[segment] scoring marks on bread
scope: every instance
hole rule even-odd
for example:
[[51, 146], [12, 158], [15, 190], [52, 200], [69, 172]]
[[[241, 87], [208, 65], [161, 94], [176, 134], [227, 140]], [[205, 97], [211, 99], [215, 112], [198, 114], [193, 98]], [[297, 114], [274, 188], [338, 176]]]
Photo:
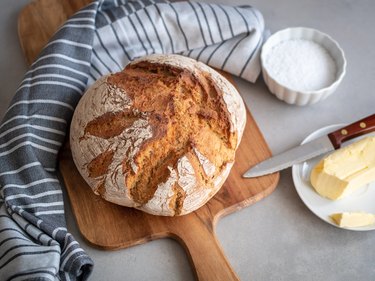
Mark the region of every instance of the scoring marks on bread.
[[94, 190], [106, 199], [115, 203], [140, 209], [153, 214], [170, 216], [189, 213], [207, 202], [218, 190], [228, 175], [234, 160], [234, 154], [242, 134], [246, 117], [243, 102], [232, 85], [218, 74], [206, 66], [180, 56], [168, 56], [167, 62], [164, 56], [150, 56], [149, 60], [140, 60], [131, 64], [122, 72], [105, 77], [96, 82], [83, 97], [78, 106], [72, 122], [71, 141], [73, 156], [78, 167], [85, 179]]

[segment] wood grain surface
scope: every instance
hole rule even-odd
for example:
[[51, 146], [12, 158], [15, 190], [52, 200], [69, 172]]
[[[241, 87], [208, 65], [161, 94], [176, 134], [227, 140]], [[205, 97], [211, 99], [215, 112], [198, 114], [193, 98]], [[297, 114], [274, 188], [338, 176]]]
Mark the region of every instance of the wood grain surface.
[[[241, 143], [236, 154], [236, 161], [227, 180], [219, 192], [205, 205], [191, 214], [179, 217], [163, 217], [150, 215], [137, 210], [116, 205], [108, 202], [93, 194], [75, 167], [72, 158], [68, 143], [60, 150], [59, 168], [71, 202], [72, 209], [82, 236], [90, 243], [99, 248], [111, 250], [123, 248], [143, 243], [158, 238], [169, 237], [177, 240], [184, 246], [195, 270], [198, 280], [239, 280], [236, 274], [232, 269], [221, 248], [215, 236], [215, 226], [219, 218], [230, 213], [250, 205], [269, 195], [275, 188], [278, 182], [279, 174], [275, 174], [251, 179], [245, 179], [241, 176], [249, 167], [270, 156], [270, 151], [250, 112], [247, 112], [247, 123]], [[36, 0], [22, 10], [19, 16], [19, 35], [20, 43], [29, 64], [33, 62], [42, 48], [60, 25], [77, 10], [91, 1], [88, 0]]]

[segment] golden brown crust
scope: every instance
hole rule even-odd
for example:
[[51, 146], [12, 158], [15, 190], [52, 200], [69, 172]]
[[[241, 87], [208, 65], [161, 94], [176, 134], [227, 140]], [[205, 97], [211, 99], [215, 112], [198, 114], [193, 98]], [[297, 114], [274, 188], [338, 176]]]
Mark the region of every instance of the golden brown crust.
[[[119, 100], [129, 100], [130, 105], [121, 110], [102, 112], [93, 118], [84, 121], [85, 109], [78, 106], [73, 119], [71, 137], [73, 155], [79, 169], [83, 162], [87, 164], [80, 171], [95, 190], [99, 185], [103, 197], [113, 202], [135, 207], [150, 213], [164, 215], [181, 215], [192, 211], [203, 204], [216, 193], [226, 178], [228, 170], [233, 163], [236, 148], [242, 135], [245, 113], [242, 101], [237, 92], [223, 91], [229, 88], [221, 85], [211, 70], [203, 70], [191, 71], [191, 61], [174, 56], [180, 63], [175, 65], [144, 60], [129, 65], [121, 72], [108, 76], [105, 81], [107, 88], [117, 89], [116, 94], [127, 95]], [[143, 120], [141, 130], [152, 133], [138, 140], [135, 131], [139, 120]], [[244, 113], [234, 117], [228, 102], [231, 98]], [[81, 160], [79, 154], [87, 150], [92, 154], [86, 162]], [[97, 138], [101, 144], [97, 147], [87, 149], [89, 145], [85, 143], [94, 142]], [[113, 144], [120, 141], [126, 142], [133, 141], [128, 146]], [[127, 199], [116, 198], [122, 191]], [[179, 65], [190, 63], [185, 69]], [[123, 150], [122, 155], [118, 155], [119, 147]], [[80, 128], [83, 135], [76, 136]], [[116, 169], [115, 177], [110, 174]], [[125, 136], [134, 133], [130, 139]], [[122, 181], [123, 187], [121, 192], [120, 187]], [[82, 170], [88, 168], [88, 173]], [[116, 186], [111, 186], [115, 180]], [[93, 96], [101, 93], [89, 94]], [[123, 159], [116, 160], [119, 156]], [[224, 84], [228, 82], [220, 80]], [[90, 116], [96, 114], [91, 112]]]

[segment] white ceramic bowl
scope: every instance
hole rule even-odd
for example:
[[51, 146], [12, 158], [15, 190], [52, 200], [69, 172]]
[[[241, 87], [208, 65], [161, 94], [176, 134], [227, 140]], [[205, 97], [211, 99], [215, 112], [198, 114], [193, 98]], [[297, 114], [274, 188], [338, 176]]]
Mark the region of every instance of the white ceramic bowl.
[[[263, 77], [271, 93], [273, 93], [278, 98], [290, 104], [300, 105], [298, 106], [313, 104], [326, 98], [335, 91], [342, 80], [346, 72], [346, 62], [344, 53], [336, 41], [333, 40], [330, 36], [312, 28], [294, 27], [296, 28], [288, 28], [277, 32], [268, 38], [261, 50], [261, 60]], [[336, 64], [336, 74], [334, 82], [328, 86], [318, 90], [306, 91], [302, 91], [290, 88], [284, 85], [271, 76], [267, 64], [265, 63], [266, 59], [272, 48], [282, 42], [295, 39], [310, 40], [325, 48], [335, 62]]]

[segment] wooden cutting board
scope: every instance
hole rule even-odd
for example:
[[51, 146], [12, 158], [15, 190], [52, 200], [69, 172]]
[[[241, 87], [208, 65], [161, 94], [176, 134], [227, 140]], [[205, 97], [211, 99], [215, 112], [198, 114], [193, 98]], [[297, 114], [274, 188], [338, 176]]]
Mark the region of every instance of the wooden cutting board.
[[[279, 178], [278, 174], [271, 175], [253, 179], [244, 179], [240, 176], [252, 165], [270, 156], [270, 151], [262, 135], [250, 113], [247, 112], [247, 123], [243, 138], [236, 155], [236, 161], [228, 178], [220, 191], [204, 206], [191, 214], [180, 217], [162, 217], [154, 216], [129, 208], [119, 206], [105, 201], [94, 195], [76, 169], [72, 159], [68, 143], [60, 150], [59, 167], [69, 196], [74, 215], [81, 233], [88, 242], [97, 247], [110, 250], [124, 248], [159, 238], [168, 237], [175, 239], [183, 245], [187, 252], [199, 280], [239, 280], [228, 262], [215, 236], [215, 226], [219, 218], [256, 202], [268, 195], [275, 189]], [[42, 48], [60, 25], [71, 15], [91, 0], [37, 0], [32, 2], [22, 10], [19, 16], [18, 27], [20, 43], [29, 64], [33, 62]]]

